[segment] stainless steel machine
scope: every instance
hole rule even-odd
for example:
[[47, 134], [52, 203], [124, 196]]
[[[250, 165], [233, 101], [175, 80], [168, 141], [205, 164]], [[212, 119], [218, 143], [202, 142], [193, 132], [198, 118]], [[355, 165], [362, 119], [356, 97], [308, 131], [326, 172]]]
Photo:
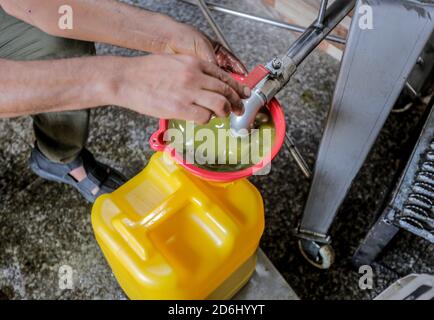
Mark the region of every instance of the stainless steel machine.
[[[253, 70], [257, 81], [251, 98], [245, 102], [245, 114], [239, 117], [232, 116], [231, 123], [233, 131], [241, 135], [248, 131], [258, 110], [269, 101], [287, 84], [301, 62], [325, 39], [347, 44], [327, 121], [313, 171], [309, 168], [288, 134], [286, 144], [304, 175], [311, 180], [311, 187], [300, 222], [295, 228], [294, 235], [300, 239], [299, 244], [303, 256], [316, 267], [326, 269], [333, 263], [334, 257], [329, 230], [349, 189], [398, 99], [404, 92], [414, 99], [419, 97], [427, 82], [432, 79], [434, 43], [433, 37], [434, 25], [434, 5], [426, 2], [407, 0], [335, 0], [329, 5], [328, 0], [322, 0], [317, 19], [306, 29], [238, 11], [201, 0], [187, 0], [199, 6], [222, 43], [229, 48], [222, 32], [213, 19], [210, 9], [300, 32], [300, 36], [281, 57], [274, 57], [267, 63]], [[424, 194], [424, 214], [416, 208], [420, 203], [412, 205], [411, 221], [422, 219], [429, 230], [424, 230], [424, 237], [432, 242], [433, 227], [431, 194]], [[346, 40], [328, 35], [349, 12], [353, 12], [351, 29]], [[434, 188], [434, 180], [424, 181], [426, 188]], [[379, 238], [371, 238], [372, 247]], [[405, 222], [399, 221], [395, 227], [403, 226]], [[371, 25], [365, 23], [368, 13]], [[372, 260], [380, 250], [370, 256]], [[432, 158], [431, 149], [428, 154]], [[429, 237], [426, 232], [432, 232]]]

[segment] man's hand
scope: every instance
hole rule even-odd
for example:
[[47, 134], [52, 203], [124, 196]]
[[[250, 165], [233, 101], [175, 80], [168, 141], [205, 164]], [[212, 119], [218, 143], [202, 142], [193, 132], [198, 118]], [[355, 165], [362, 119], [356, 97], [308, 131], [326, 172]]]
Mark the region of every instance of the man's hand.
[[240, 62], [236, 56], [216, 41], [211, 40], [202, 33], [190, 26], [183, 24], [177, 23], [176, 27], [171, 28], [168, 32], [169, 33], [166, 47], [164, 51], [166, 53], [176, 53], [196, 56], [199, 58], [216, 64], [223, 69], [227, 71], [242, 75], [246, 75], [247, 71], [244, 65]]
[[232, 111], [240, 115], [243, 110], [241, 99], [250, 96], [250, 89], [232, 79], [230, 75], [215, 65], [195, 57], [183, 55], [160, 55], [156, 54], [143, 57], [127, 58], [107, 56], [37, 61], [16, 61], [0, 59], [0, 69], [2, 73], [0, 79], [0, 118], [48, 112], [85, 109], [105, 105], [118, 105], [143, 114], [160, 118], [193, 120], [199, 123], [206, 123], [213, 114], [223, 118]]
[[[0, 61], [2, 73], [0, 85], [6, 94], [0, 96], [0, 116], [11, 116], [86, 108], [109, 104], [116, 104], [148, 115], [165, 118], [176, 118], [206, 122], [213, 113], [219, 116], [227, 116], [229, 112], [242, 113], [241, 98], [247, 98], [243, 93], [244, 88], [218, 67], [237, 73], [245, 73], [245, 68], [234, 56], [192, 27], [177, 22], [169, 17], [144, 10], [113, 0], [102, 0], [94, 1], [72, 0], [68, 2], [74, 11], [74, 28], [70, 30], [58, 29], [58, 7], [64, 4], [63, 0], [42, 1], [38, 0], [0, 0], [0, 4], [6, 12], [29, 23], [54, 36], [90, 41], [104, 42], [123, 47], [156, 53], [177, 53], [185, 56], [158, 55], [134, 59], [113, 58], [73, 59], [66, 61], [23, 62]], [[116, 77], [116, 83], [110, 88], [117, 88], [115, 95], [106, 86], [106, 78]], [[111, 70], [104, 62], [111, 61]], [[81, 81], [94, 82], [85, 85]]]
[[217, 42], [213, 42], [214, 49], [216, 56], [217, 65], [225, 70], [241, 75], [247, 75], [248, 71], [242, 62], [232, 53], [222, 45]]
[[210, 40], [203, 34], [191, 26], [178, 22], [167, 16], [151, 12], [113, 0], [103, 0], [93, 1], [71, 0], [67, 3], [73, 8], [74, 16], [74, 28], [70, 30], [61, 30], [58, 26], [59, 15], [58, 10], [60, 6], [64, 4], [64, 0], [52, 0], [48, 1], [32, 0], [0, 0], [0, 4], [6, 12], [33, 25], [54, 36], [97, 42], [102, 42], [127, 48], [156, 53], [171, 53], [191, 55], [216, 64], [227, 71], [245, 75], [246, 70], [242, 63], [231, 53], [217, 43]]
[[161, 118], [191, 120], [201, 124], [207, 123], [213, 114], [219, 117], [227, 117], [231, 111], [239, 115], [243, 112], [242, 100], [250, 96], [250, 89], [234, 80], [228, 74], [212, 63], [191, 56], [181, 55], [152, 55], [147, 57], [131, 58], [120, 58], [121, 63], [115, 71], [113, 88], [116, 88], [111, 103], [129, 108], [139, 113]]

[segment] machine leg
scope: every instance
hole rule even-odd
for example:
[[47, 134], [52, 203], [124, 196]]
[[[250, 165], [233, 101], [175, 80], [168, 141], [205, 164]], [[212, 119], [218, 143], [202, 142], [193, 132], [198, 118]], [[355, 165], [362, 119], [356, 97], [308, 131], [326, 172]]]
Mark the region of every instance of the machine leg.
[[434, 6], [406, 0], [386, 0], [382, 1], [366, 0], [358, 0], [343, 60], [326, 126], [319, 150], [310, 191], [301, 221], [296, 233], [301, 239], [302, 252], [312, 264], [324, 267], [319, 254], [321, 250], [312, 250], [316, 244], [321, 248], [329, 243], [328, 232], [337, 212], [351, 185], [377, 138], [392, 108], [400, 94], [410, 73], [415, 65], [419, 56], [433, 31], [434, 22], [431, 18], [434, 13]]
[[391, 223], [387, 218], [388, 213], [394, 209], [388, 209], [390, 210], [385, 210], [370, 230], [356, 251], [353, 257], [353, 264], [357, 267], [364, 265], [370, 265], [388, 244], [397, 233], [399, 230], [399, 228]]

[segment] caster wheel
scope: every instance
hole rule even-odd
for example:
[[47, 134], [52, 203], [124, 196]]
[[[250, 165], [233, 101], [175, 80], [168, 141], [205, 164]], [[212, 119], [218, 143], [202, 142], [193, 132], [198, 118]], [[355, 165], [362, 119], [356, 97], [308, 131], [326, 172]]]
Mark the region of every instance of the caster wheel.
[[327, 244], [321, 244], [313, 241], [305, 240], [299, 240], [298, 245], [299, 243], [299, 248], [302, 255], [310, 264], [319, 269], [329, 269], [334, 262], [335, 258], [335, 254], [333, 249], [331, 245]]

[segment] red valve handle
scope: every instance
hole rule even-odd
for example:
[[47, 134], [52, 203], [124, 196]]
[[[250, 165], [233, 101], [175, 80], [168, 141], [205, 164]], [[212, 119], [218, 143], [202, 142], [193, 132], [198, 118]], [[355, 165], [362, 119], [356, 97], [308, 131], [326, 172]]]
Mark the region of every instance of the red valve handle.
[[270, 72], [267, 68], [262, 65], [257, 65], [253, 70], [245, 79], [243, 82], [245, 84], [251, 89], [252, 89], [261, 81], [266, 77], [268, 76]]

